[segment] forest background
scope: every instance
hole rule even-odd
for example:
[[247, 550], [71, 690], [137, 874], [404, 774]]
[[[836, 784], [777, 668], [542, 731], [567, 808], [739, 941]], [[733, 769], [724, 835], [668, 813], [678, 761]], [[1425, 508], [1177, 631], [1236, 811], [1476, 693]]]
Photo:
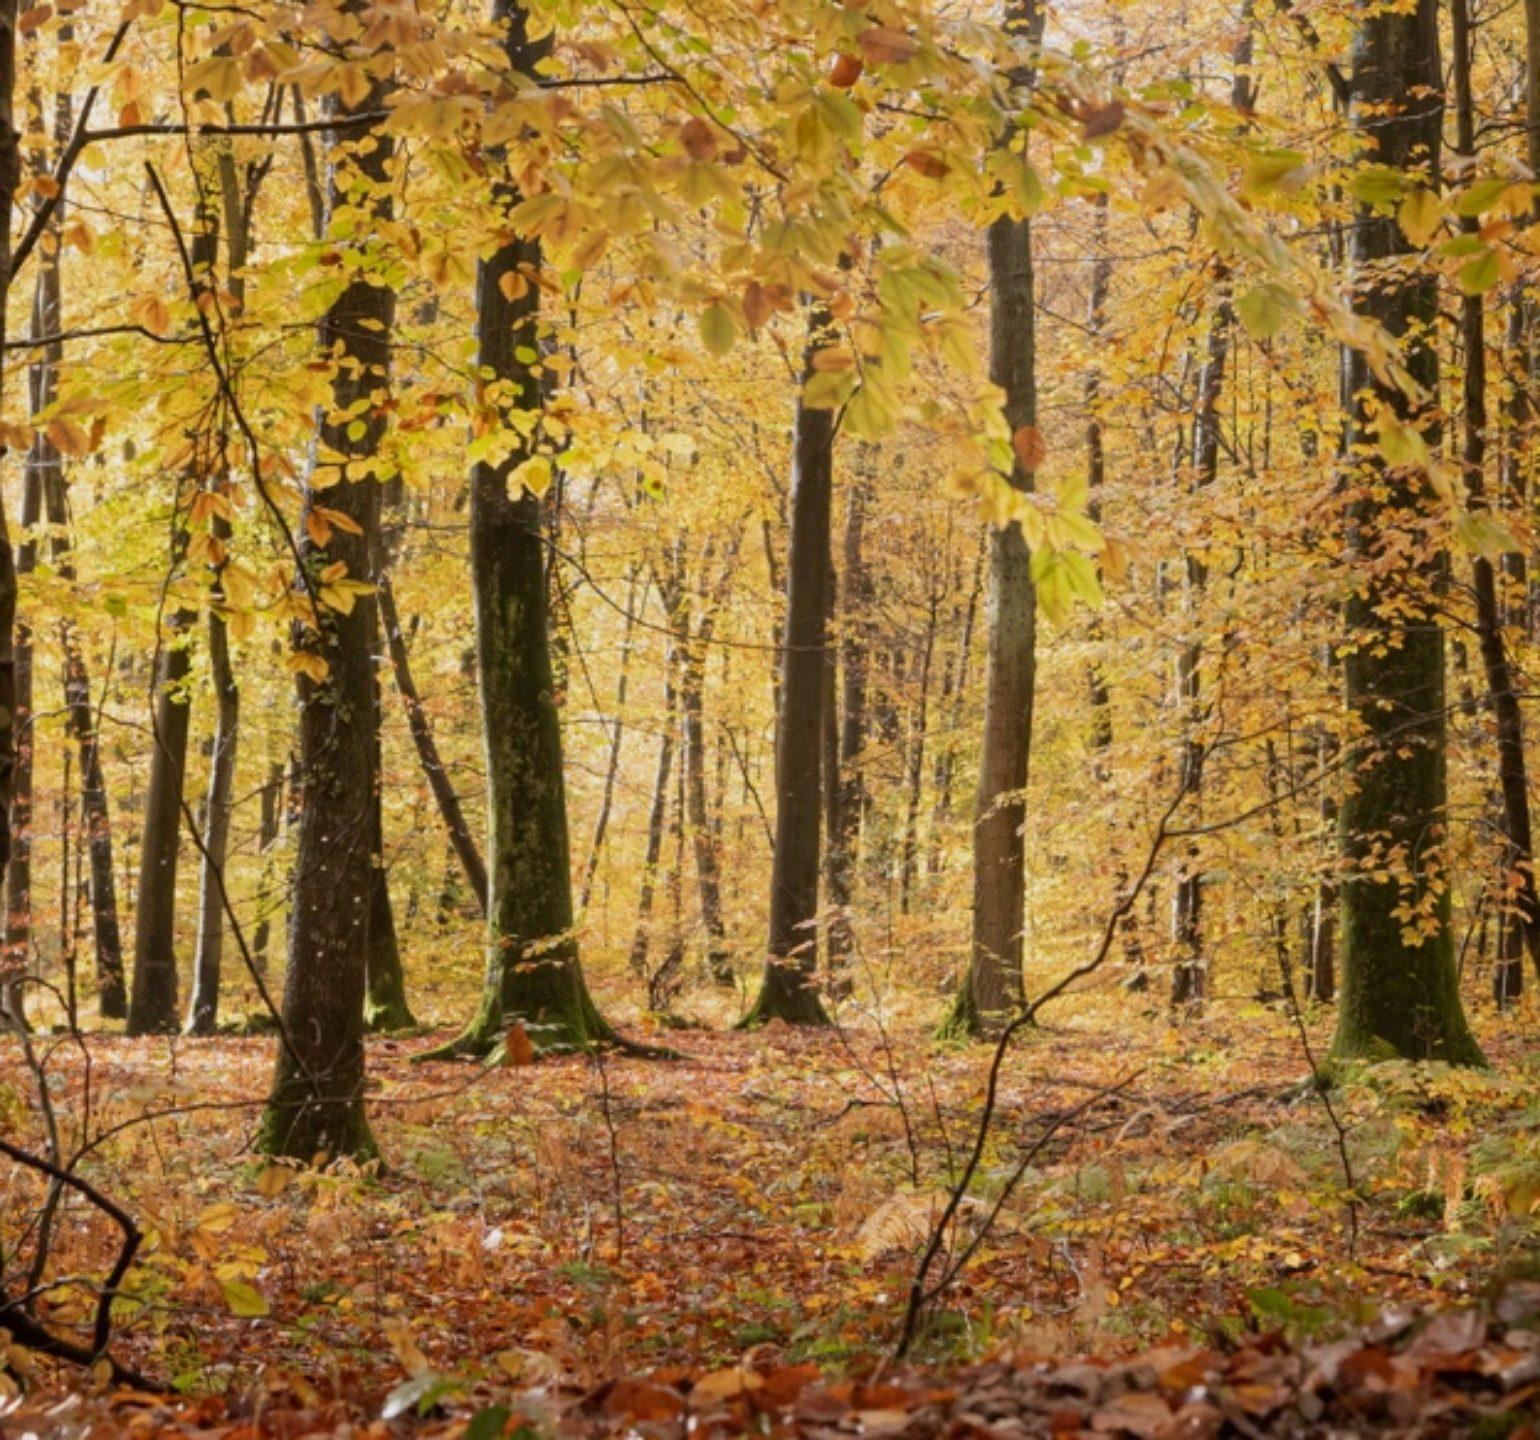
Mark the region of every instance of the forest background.
[[[9, 249], [4, 300], [5, 676], [7, 1143], [17, 1230], [5, 1235], [5, 1326], [22, 1351], [100, 1363], [115, 1315], [136, 1355], [200, 1389], [244, 1323], [291, 1323], [391, 1353], [414, 1378], [455, 1368], [411, 1337], [395, 1277], [358, 1294], [327, 1272], [371, 1224], [431, 1235], [417, 1260], [473, 1295], [503, 1262], [548, 1299], [505, 1319], [504, 1372], [720, 1359], [759, 1342], [824, 1360], [916, 1341], [973, 1354], [1008, 1322], [1061, 1345], [1276, 1320], [1303, 1333], [1357, 1315], [1364, 1285], [1422, 1300], [1526, 1265], [1540, 1180], [1528, 1035], [1540, 942], [1524, 727], [1540, 593], [1532, 556], [1534, 174], [1540, 157], [1540, 5], [1024, 3], [997, 14], [902, 3], [498, 5], [82, 3], [0, 6]], [[655, 1339], [681, 1275], [635, 1314], [675, 1216], [664, 1157], [693, 1147], [737, 1206], [773, 1261], [692, 1338]], [[529, 1150], [510, 1253], [483, 1190], [499, 1106]], [[128, 1202], [149, 1261], [122, 1274], [87, 1177]], [[1180, 1213], [1198, 1214], [1164, 1250], [1126, 1232], [1129, 1206]], [[955, 1293], [976, 1246], [989, 1281]]]

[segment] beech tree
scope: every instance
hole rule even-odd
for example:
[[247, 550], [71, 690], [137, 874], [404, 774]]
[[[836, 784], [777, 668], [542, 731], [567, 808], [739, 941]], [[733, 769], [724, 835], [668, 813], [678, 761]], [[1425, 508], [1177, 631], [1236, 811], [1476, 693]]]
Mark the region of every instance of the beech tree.
[[[1403, 343], [1404, 364], [1424, 397], [1422, 408], [1374, 373], [1357, 351], [1350, 356], [1351, 422], [1359, 447], [1347, 515], [1353, 565], [1344, 616], [1349, 648], [1344, 664], [1347, 704], [1356, 725], [1340, 816], [1343, 848], [1341, 983], [1334, 1053], [1343, 1058], [1392, 1055], [1476, 1064], [1483, 1058], [1462, 1014], [1454, 959], [1448, 845], [1445, 653], [1437, 606], [1448, 563], [1430, 549], [1427, 524], [1433, 496], [1420, 458], [1435, 438], [1428, 406], [1438, 383], [1438, 356], [1431, 334], [1439, 303], [1435, 276], [1386, 266], [1412, 249], [1396, 214], [1384, 205], [1364, 204], [1352, 229], [1352, 261], [1358, 272], [1361, 309]], [[1400, 11], [1360, 2], [1351, 78], [1352, 120], [1372, 163], [1414, 176], [1428, 189], [1437, 186], [1444, 109], [1436, 0], [1420, 0]], [[1387, 457], [1375, 438], [1403, 438], [1410, 431], [1423, 440], [1405, 439], [1402, 464]], [[1408, 555], [1401, 532], [1416, 536], [1420, 553]]]

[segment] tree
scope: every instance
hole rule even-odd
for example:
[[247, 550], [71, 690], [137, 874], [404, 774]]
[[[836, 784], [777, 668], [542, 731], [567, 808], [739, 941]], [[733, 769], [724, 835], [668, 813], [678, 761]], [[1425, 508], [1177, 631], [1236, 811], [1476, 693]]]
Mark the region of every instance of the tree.
[[[985, 708], [974, 836], [972, 944], [968, 969], [948, 1026], [973, 1035], [982, 1034], [1022, 999], [1026, 797], [1036, 683], [1036, 596], [1029, 547], [1019, 525], [1007, 523], [991, 533], [986, 628]], [[1010, 482], [1018, 490], [1031, 490], [1037, 461], [1035, 304], [1030, 220], [1006, 214], [992, 222], [987, 236], [990, 289], [990, 377], [1004, 391], [1004, 414], [1018, 442]], [[1045, 13], [1036, 0], [1008, 0], [1006, 28], [1030, 47], [1040, 40]], [[1017, 86], [1028, 84], [1029, 76], [1022, 71], [1011, 77]]]
[[[1431, 489], [1424, 465], [1386, 459], [1383, 440], [1434, 423], [1401, 390], [1372, 373], [1360, 352], [1351, 355], [1352, 427], [1362, 458], [1347, 513], [1353, 572], [1344, 618], [1350, 648], [1344, 664], [1347, 708], [1355, 723], [1340, 821], [1345, 871], [1341, 888], [1341, 985], [1334, 1053], [1341, 1058], [1395, 1055], [1473, 1064], [1483, 1059], [1461, 1008], [1453, 950], [1447, 844], [1445, 642], [1435, 606], [1444, 566], [1426, 553]], [[1416, 174], [1428, 187], [1437, 184], [1443, 105], [1436, 0], [1420, 0], [1396, 11], [1360, 0], [1351, 79], [1352, 121], [1373, 164]], [[1436, 390], [1438, 361], [1432, 333], [1438, 310], [1437, 279], [1430, 272], [1386, 267], [1411, 248], [1393, 212], [1365, 203], [1352, 230], [1352, 261], [1361, 281], [1360, 309], [1403, 342], [1406, 368], [1428, 398]], [[1425, 553], [1410, 555], [1398, 530], [1418, 537]], [[1395, 873], [1390, 882], [1375, 872], [1385, 866]]]
[[[378, 857], [375, 750], [378, 722], [374, 652], [378, 631], [372, 580], [380, 522], [379, 452], [386, 427], [395, 292], [369, 264], [388, 191], [395, 145], [371, 125], [359, 138], [337, 141], [343, 156], [332, 165], [328, 189], [328, 232], [356, 258], [348, 279], [319, 322], [319, 350], [332, 369], [331, 399], [318, 428], [317, 457], [307, 478], [299, 583], [310, 613], [298, 659], [300, 805], [281, 1043], [259, 1137], [262, 1150], [307, 1161], [318, 1154], [368, 1156], [375, 1148], [364, 1106], [364, 1009]], [[386, 83], [377, 79], [355, 103], [333, 102], [334, 121], [378, 112]]]
[[[823, 712], [828, 699], [827, 640], [830, 600], [834, 411], [809, 404], [805, 393], [799, 393], [794, 426], [792, 484], [786, 566], [786, 596], [776, 733], [776, 825], [772, 865], [767, 954], [759, 995], [742, 1023], [751, 1026], [774, 1019], [801, 1025], [826, 1025], [829, 1020], [817, 991], [817, 921], [823, 800]], [[826, 311], [819, 304], [812, 307], [804, 386], [831, 322]]]
[[[132, 985], [127, 1026], [130, 1035], [175, 1033], [180, 1024], [175, 929], [183, 792], [191, 718], [190, 680], [195, 612], [173, 601], [157, 650], [152, 696], [154, 741], [141, 844]], [[217, 283], [218, 219], [212, 204], [200, 194], [190, 251], [194, 282], [202, 295], [212, 295]], [[188, 542], [187, 502], [180, 493], [174, 502], [167, 591], [183, 565]], [[223, 464], [216, 437], [205, 433], [197, 438], [193, 471], [184, 478], [194, 491]]]
[[[482, 1004], [449, 1052], [481, 1056], [495, 1049], [505, 1028], [519, 1022], [539, 1049], [586, 1048], [615, 1037], [589, 997], [580, 962], [574, 925], [560, 713], [555, 698], [549, 628], [543, 495], [549, 487], [554, 461], [532, 432], [512, 428], [515, 416], [539, 417], [542, 399], [539, 367], [541, 248], [539, 241], [520, 237], [502, 243], [478, 267], [476, 286], [478, 363], [488, 380], [488, 401], [498, 408], [514, 442], [505, 457], [477, 461], [471, 476], [470, 545], [487, 780], [490, 872], [486, 969]], [[512, 75], [529, 78], [549, 49], [549, 38], [530, 38], [528, 13], [514, 0], [493, 0], [492, 15]], [[513, 185], [501, 180], [496, 187], [497, 204], [510, 210], [520, 199]]]

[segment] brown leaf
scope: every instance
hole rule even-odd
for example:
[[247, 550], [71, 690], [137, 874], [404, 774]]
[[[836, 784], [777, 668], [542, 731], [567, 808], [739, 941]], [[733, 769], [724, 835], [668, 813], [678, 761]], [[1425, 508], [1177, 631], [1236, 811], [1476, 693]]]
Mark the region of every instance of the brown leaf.
[[680, 140], [691, 159], [702, 161], [714, 159], [718, 152], [717, 136], [713, 127], [703, 119], [692, 117], [680, 129]]
[[533, 1065], [536, 1061], [536, 1051], [521, 1021], [515, 1020], [508, 1030], [505, 1039], [504, 1064], [511, 1067], [523, 1067]]
[[1047, 456], [1047, 447], [1045, 438], [1040, 430], [1035, 426], [1025, 426], [1017, 429], [1013, 434], [1012, 443], [1018, 462], [1025, 473], [1033, 473], [1043, 464]]
[[904, 31], [885, 26], [872, 26], [857, 36], [857, 43], [869, 64], [900, 64], [912, 59], [919, 51], [919, 42]]
[[1088, 140], [1108, 136], [1120, 129], [1126, 117], [1125, 107], [1121, 101], [1114, 100], [1105, 105], [1086, 108], [1082, 115], [1083, 137]]
[[864, 63], [861, 57], [848, 52], [836, 55], [830, 69], [829, 83], [836, 88], [850, 88], [856, 84], [864, 70]]

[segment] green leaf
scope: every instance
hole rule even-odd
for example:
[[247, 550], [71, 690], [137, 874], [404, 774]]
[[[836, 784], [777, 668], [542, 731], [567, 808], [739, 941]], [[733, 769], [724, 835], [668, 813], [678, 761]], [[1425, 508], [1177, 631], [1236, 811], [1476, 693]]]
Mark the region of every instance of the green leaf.
[[492, 1405], [479, 1411], [472, 1417], [465, 1431], [465, 1440], [499, 1440], [506, 1428], [511, 1412], [506, 1406]]
[[1477, 182], [1466, 189], [1455, 202], [1455, 212], [1464, 217], [1477, 217], [1492, 207], [1509, 187], [1510, 182], [1500, 177]]
[[1502, 277], [1498, 257], [1494, 250], [1489, 248], [1464, 264], [1457, 274], [1457, 285], [1461, 292], [1469, 297], [1482, 295], [1495, 286]]
[[244, 1318], [259, 1318], [267, 1316], [270, 1312], [268, 1303], [260, 1291], [249, 1283], [236, 1279], [221, 1279], [220, 1284], [227, 1304], [234, 1315]]
[[1283, 287], [1273, 284], [1263, 284], [1241, 295], [1236, 302], [1236, 311], [1243, 326], [1256, 339], [1263, 340], [1271, 338], [1284, 328], [1294, 309], [1294, 298]]
[[807, 378], [802, 391], [802, 403], [806, 408], [818, 410], [836, 409], [850, 397], [858, 381], [855, 371], [816, 371]]
[[464, 1383], [457, 1377], [426, 1371], [395, 1386], [387, 1396], [381, 1411], [381, 1418], [385, 1420], [396, 1419], [414, 1409], [419, 1416], [427, 1416], [444, 1396], [464, 1389]]
[[1408, 186], [1408, 179], [1400, 170], [1381, 165], [1369, 165], [1357, 171], [1349, 181], [1349, 190], [1357, 200], [1365, 204], [1387, 204], [1400, 200]]
[[730, 352], [736, 340], [736, 329], [729, 311], [722, 302], [716, 302], [707, 308], [700, 317], [699, 326], [701, 338], [708, 352], [715, 356], [723, 356]]
[[1248, 198], [1256, 198], [1280, 187], [1289, 177], [1302, 169], [1306, 163], [1306, 156], [1297, 151], [1286, 149], [1273, 149], [1256, 154], [1248, 160], [1242, 183], [1242, 193]]
[[1519, 543], [1508, 528], [1489, 511], [1463, 513], [1457, 521], [1455, 528], [1457, 538], [1465, 548], [1488, 559], [1494, 559], [1520, 549]]

